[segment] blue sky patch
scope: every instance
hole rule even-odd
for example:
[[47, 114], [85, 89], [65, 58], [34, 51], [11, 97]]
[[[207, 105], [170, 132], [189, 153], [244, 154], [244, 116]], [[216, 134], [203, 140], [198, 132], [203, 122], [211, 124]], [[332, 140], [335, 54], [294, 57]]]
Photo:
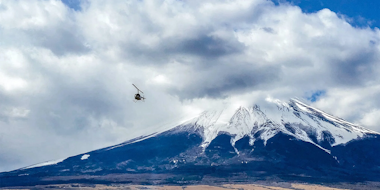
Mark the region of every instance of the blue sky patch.
[[82, 0], [61, 0], [65, 5], [72, 9], [76, 11], [81, 11], [81, 5], [80, 7], [81, 1]]
[[313, 92], [311, 96], [307, 97], [307, 101], [308, 100], [312, 102], [315, 102], [320, 99], [320, 97], [325, 95], [326, 93], [326, 91], [322, 90], [318, 90], [320, 91], [315, 91], [314, 94]]
[[310, 13], [318, 11], [324, 8], [327, 8], [336, 13], [346, 15], [351, 19], [350, 24], [356, 27], [366, 27], [368, 26], [372, 28], [376, 27], [380, 29], [380, 12], [377, 10], [380, 6], [380, 1], [376, 0], [271, 0], [277, 5], [280, 3], [288, 2], [301, 8], [304, 13]]

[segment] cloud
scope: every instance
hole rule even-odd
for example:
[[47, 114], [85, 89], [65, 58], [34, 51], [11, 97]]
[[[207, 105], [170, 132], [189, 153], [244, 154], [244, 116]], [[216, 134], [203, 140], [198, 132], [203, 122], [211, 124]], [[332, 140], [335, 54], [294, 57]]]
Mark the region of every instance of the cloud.
[[376, 124], [377, 118], [375, 117], [380, 103], [378, 100], [380, 97], [380, 88], [378, 84], [374, 84], [370, 85], [369, 84], [357, 87], [343, 88], [330, 88], [326, 93], [323, 98], [321, 98], [313, 104], [321, 109], [352, 122], [354, 122], [376, 131], [380, 131], [380, 126]]
[[376, 109], [369, 111], [369, 113], [363, 114], [365, 116], [359, 120], [360, 124], [370, 127], [376, 130], [377, 131], [379, 131], [380, 129], [379, 125], [378, 125], [380, 121], [380, 111], [379, 109]]
[[4, 43], [13, 46], [29, 45], [33, 47], [42, 47], [50, 50], [57, 55], [61, 55], [69, 53], [83, 53], [89, 50], [84, 41], [82, 41], [83, 37], [80, 32], [74, 16], [75, 14], [63, 5], [61, 1], [25, 1], [23, 2], [6, 2], [2, 3], [2, 8], [0, 21], [1, 23], [3, 35], [6, 36]]
[[[378, 87], [380, 34], [378, 29], [352, 27], [344, 18], [327, 9], [308, 14], [302, 12], [300, 8], [287, 4], [276, 5], [270, 1], [263, 0], [211, 1], [177, 1], [173, 0], [159, 1], [83, 1], [76, 5], [73, 1], [37, 0], [33, 1], [0, 1], [0, 39], [0, 77], [0, 142], [4, 148], [0, 149], [0, 171], [9, 170], [52, 159], [57, 159], [122, 142], [137, 136], [163, 130], [204, 110], [228, 105], [232, 107], [244, 104], [260, 103], [269, 97], [285, 100], [294, 97], [315, 97], [315, 101], [309, 103], [334, 115], [362, 124], [375, 130], [380, 130], [374, 122], [380, 104]], [[145, 103], [136, 103], [132, 101], [135, 90], [132, 83], [138, 86], [147, 98]], [[322, 96], [312, 95], [319, 92], [324, 92]]]

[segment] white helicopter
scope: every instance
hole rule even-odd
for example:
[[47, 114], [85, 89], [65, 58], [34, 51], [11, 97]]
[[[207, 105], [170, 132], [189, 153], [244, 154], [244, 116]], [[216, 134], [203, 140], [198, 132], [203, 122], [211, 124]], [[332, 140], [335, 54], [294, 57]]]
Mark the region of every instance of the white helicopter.
[[143, 101], [145, 100], [145, 96], [144, 98], [141, 94], [140, 96], [140, 91], [143, 95], [143, 92], [137, 88], [134, 84], [132, 84], [137, 90], [137, 94], [135, 94], [135, 98], [134, 102], [142, 100]]

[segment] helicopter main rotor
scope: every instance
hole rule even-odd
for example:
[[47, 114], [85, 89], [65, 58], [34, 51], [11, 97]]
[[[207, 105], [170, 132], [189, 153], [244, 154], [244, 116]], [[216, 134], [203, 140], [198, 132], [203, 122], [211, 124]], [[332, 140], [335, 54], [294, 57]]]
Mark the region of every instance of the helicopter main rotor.
[[133, 84], [132, 85], [138, 90], [138, 94], [139, 92], [144, 93], [139, 89]]

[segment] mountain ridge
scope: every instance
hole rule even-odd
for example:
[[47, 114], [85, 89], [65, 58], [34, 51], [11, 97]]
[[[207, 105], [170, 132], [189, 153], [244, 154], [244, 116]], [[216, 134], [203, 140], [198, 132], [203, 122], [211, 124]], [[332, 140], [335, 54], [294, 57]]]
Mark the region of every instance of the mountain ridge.
[[[272, 116], [273, 119], [268, 118], [265, 113], [261, 111], [260, 106], [257, 105], [247, 108], [240, 106], [229, 121], [218, 121], [224, 110], [212, 111], [205, 111], [198, 117], [182, 125], [183, 126], [190, 125], [195, 126], [198, 130], [203, 128], [204, 141], [202, 145], [203, 148], [207, 147], [210, 142], [217, 136], [219, 132], [226, 132], [235, 136], [231, 142], [233, 146], [235, 142], [245, 136], [251, 137], [250, 141], [251, 145], [255, 141], [254, 134], [261, 130], [261, 137], [265, 145], [267, 140], [271, 138], [280, 131], [289, 135], [294, 136], [301, 140], [311, 143], [326, 151], [326, 150], [313, 140], [308, 133], [315, 133], [315, 137], [318, 142], [323, 141], [326, 137], [332, 146], [346, 143], [352, 140], [362, 137], [366, 134], [379, 134], [379, 133], [348, 122], [305, 104], [295, 99], [291, 99], [289, 104], [278, 100], [274, 101], [281, 115]], [[303, 125], [295, 129], [294, 124]], [[289, 127], [289, 123], [292, 123], [294, 127]], [[331, 134], [331, 130], [336, 133]]]

